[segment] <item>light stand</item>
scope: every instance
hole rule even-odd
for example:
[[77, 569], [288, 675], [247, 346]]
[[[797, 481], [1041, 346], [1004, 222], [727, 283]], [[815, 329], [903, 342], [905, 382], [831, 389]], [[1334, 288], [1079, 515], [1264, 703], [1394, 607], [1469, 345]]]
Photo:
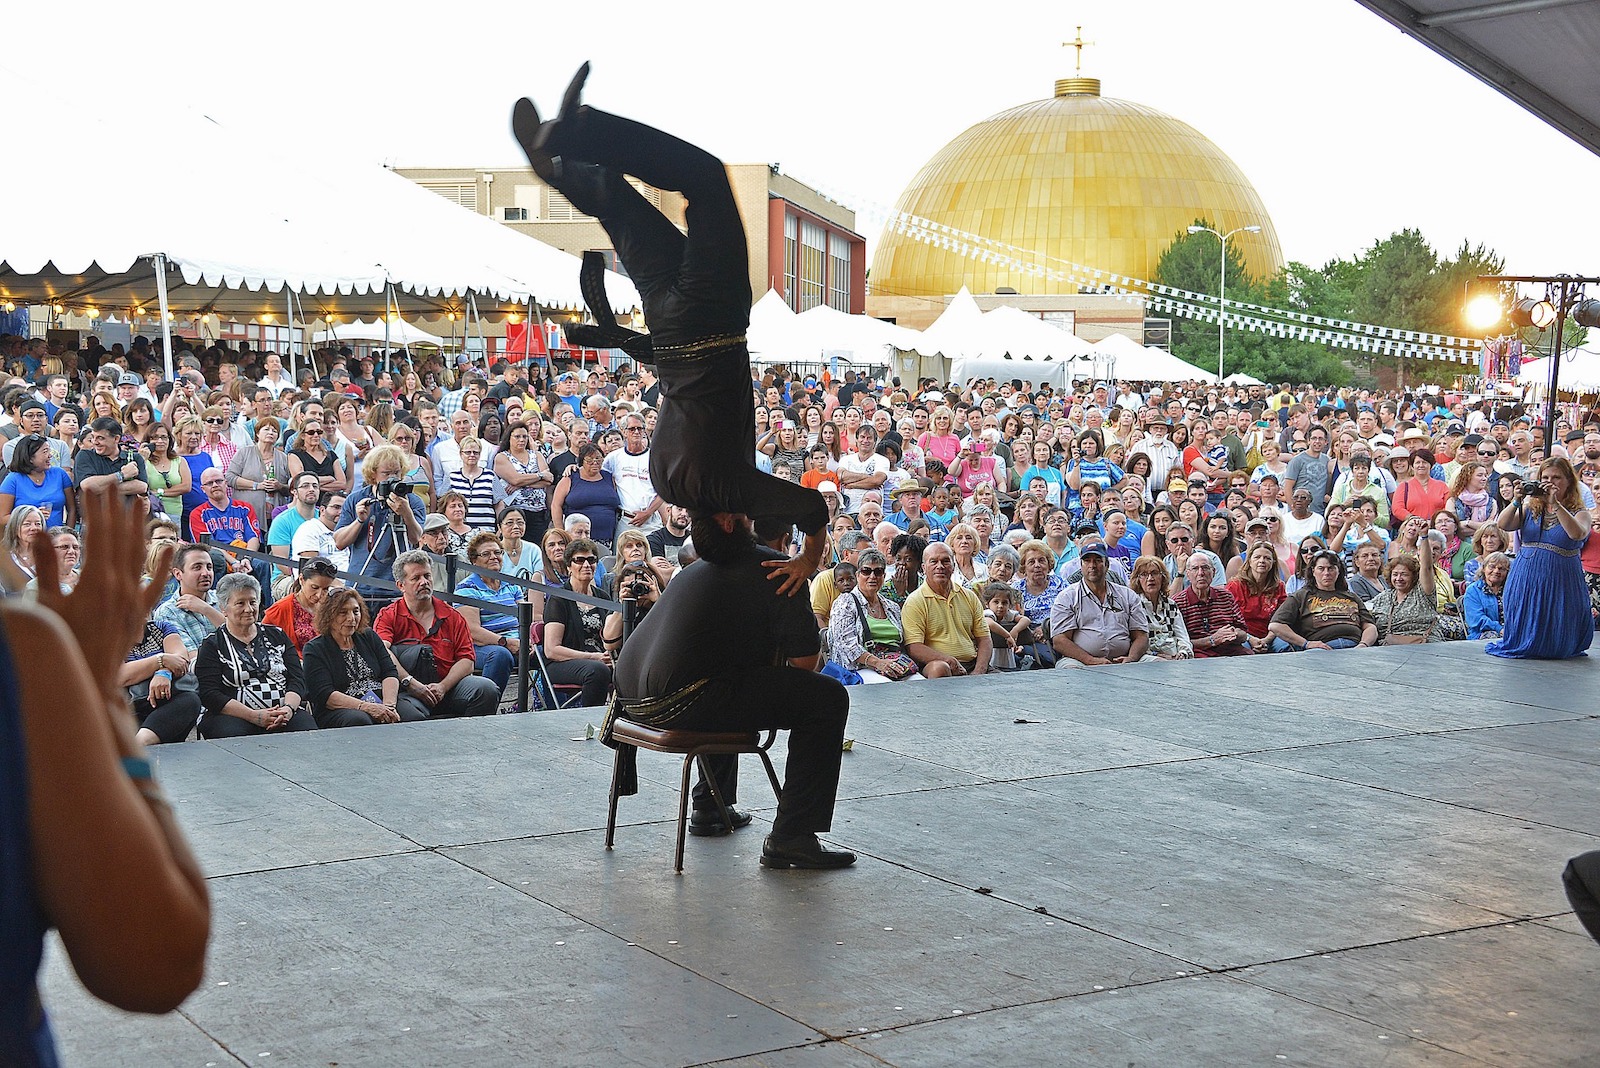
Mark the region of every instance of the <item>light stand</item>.
[[1600, 284], [1600, 277], [1558, 275], [1554, 276], [1479, 276], [1479, 282], [1540, 284], [1545, 286], [1545, 299], [1555, 312], [1555, 336], [1549, 372], [1544, 433], [1544, 451], [1547, 458], [1554, 454], [1557, 395], [1562, 352], [1564, 323], [1576, 308], [1583, 307], [1584, 313], [1578, 319], [1584, 326], [1600, 326], [1600, 315], [1591, 314], [1591, 306], [1599, 302], [1585, 301], [1585, 285]]

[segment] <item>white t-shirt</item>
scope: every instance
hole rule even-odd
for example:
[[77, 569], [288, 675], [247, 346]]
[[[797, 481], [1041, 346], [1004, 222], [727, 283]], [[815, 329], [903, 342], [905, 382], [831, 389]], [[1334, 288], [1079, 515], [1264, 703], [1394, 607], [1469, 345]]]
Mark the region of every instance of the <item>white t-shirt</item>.
[[[619, 449], [608, 455], [603, 462], [602, 469], [612, 475], [620, 498], [623, 510], [627, 512], [638, 511], [648, 506], [656, 497], [649, 471], [649, 451], [634, 456], [625, 449]], [[647, 533], [660, 526], [661, 520], [658, 511], [644, 524], [637, 528]]]
[[349, 571], [349, 548], [339, 549], [334, 544], [334, 531], [328, 529], [322, 519], [314, 518], [301, 524], [295, 533], [291, 542], [290, 557], [296, 561], [311, 556], [321, 555], [329, 558], [340, 571]]
[[[866, 461], [861, 460], [858, 453], [852, 452], [841, 457], [838, 466], [839, 471], [860, 474], [882, 474], [887, 478], [890, 468], [887, 458], [875, 453], [870, 455]], [[859, 511], [868, 489], [841, 489], [846, 501], [845, 511], [852, 514]], [[877, 488], [881, 490], [887, 487], [887, 480], [884, 485]]]

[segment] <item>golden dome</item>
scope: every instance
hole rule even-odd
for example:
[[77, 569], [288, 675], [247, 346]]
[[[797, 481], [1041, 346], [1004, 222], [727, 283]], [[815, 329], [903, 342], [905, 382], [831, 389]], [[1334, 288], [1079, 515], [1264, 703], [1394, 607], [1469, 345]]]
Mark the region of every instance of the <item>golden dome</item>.
[[[1275, 229], [1257, 193], [1237, 165], [1196, 129], [1159, 111], [1128, 101], [1100, 97], [1098, 78], [1075, 77], [1058, 80], [1054, 97], [1017, 106], [976, 124], [952, 141], [922, 168], [897, 201], [897, 210], [1046, 256], [1147, 280], [1173, 237], [1200, 218], [1221, 231], [1260, 224], [1261, 234], [1237, 234], [1230, 241], [1255, 277], [1272, 277], [1284, 263]], [[950, 295], [964, 286], [979, 294], [1009, 286], [1020, 294], [1076, 293], [1076, 283], [1042, 278], [1010, 265], [982, 261], [888, 230], [879, 243], [872, 264], [870, 287], [875, 295]]]

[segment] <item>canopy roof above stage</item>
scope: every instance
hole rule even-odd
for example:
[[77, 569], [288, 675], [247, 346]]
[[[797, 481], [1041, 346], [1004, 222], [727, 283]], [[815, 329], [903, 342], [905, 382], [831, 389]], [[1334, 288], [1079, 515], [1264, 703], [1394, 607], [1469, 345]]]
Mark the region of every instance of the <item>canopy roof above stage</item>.
[[[233, 319], [285, 314], [284, 288], [300, 294], [307, 320], [322, 314], [379, 319], [389, 313], [385, 291], [392, 284], [401, 314], [416, 318], [463, 312], [469, 291], [485, 319], [526, 312], [529, 297], [542, 307], [579, 308], [579, 259], [468, 210], [380, 167], [352, 167], [295, 156], [223, 167], [214, 161], [238, 159], [240, 135], [197, 113], [161, 115], [157, 141], [148, 116], [114, 118], [99, 107], [68, 105], [79, 113], [55, 115], [103, 166], [0, 167], [0, 200], [7, 214], [0, 232], [0, 298], [19, 304], [59, 303], [75, 311], [92, 305], [106, 314], [156, 316], [155, 255], [166, 257], [169, 304], [180, 319], [206, 310]], [[618, 312], [637, 306], [638, 294], [627, 278], [609, 272], [607, 293]], [[30, 93], [0, 68], [0, 92], [14, 99], [27, 99]]]

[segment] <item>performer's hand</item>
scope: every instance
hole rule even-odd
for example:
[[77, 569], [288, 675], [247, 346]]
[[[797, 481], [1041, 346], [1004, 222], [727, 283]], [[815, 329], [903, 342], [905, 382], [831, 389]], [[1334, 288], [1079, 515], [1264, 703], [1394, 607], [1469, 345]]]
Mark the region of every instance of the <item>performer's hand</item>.
[[770, 570], [769, 579], [776, 581], [782, 579], [777, 592], [781, 595], [795, 596], [808, 589], [808, 581], [815, 572], [815, 564], [808, 563], [803, 556], [779, 560], [764, 561], [762, 565]]
[[784, 561], [765, 561], [763, 565], [772, 570], [771, 579], [776, 580], [781, 576], [783, 581], [779, 588], [779, 594], [794, 596], [807, 589], [807, 583], [816, 572], [827, 546], [827, 539], [822, 531], [807, 535], [799, 555]]

